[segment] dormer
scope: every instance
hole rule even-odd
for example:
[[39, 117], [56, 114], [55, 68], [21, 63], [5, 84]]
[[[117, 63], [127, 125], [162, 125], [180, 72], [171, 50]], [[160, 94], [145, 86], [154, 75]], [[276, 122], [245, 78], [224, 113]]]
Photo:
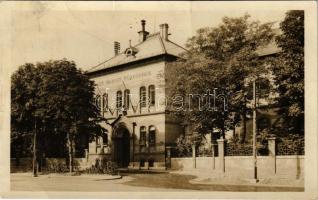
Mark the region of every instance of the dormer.
[[127, 57], [131, 56], [135, 56], [138, 52], [138, 49], [134, 47], [129, 47], [124, 51], [126, 52], [124, 52]]

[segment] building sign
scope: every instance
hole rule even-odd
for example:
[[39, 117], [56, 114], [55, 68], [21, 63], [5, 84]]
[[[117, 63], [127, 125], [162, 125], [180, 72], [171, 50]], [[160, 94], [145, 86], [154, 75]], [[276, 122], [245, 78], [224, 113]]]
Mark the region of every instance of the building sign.
[[152, 75], [151, 71], [146, 71], [148, 72], [143, 72], [131, 74], [125, 75], [126, 76], [111, 79], [96, 81], [99, 86], [108, 85], [116, 83], [121, 83], [122, 81], [126, 82], [128, 81], [132, 81], [138, 79], [145, 78], [143, 77], [148, 77]]

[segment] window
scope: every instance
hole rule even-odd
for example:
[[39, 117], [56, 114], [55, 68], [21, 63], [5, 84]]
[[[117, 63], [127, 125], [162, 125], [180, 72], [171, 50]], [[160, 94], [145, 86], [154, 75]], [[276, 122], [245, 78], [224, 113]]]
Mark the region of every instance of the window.
[[150, 158], [148, 161], [149, 168], [150, 167], [154, 167], [154, 159]]
[[130, 47], [126, 49], [125, 52], [125, 53], [127, 57], [130, 56], [136, 56], [134, 55], [138, 53], [138, 49], [133, 47]]
[[146, 127], [145, 126], [141, 126], [140, 129], [140, 144], [143, 145], [146, 143]]
[[101, 106], [101, 96], [100, 95], [96, 95], [95, 102], [96, 107], [100, 110]]
[[129, 109], [129, 104], [130, 106], [129, 102], [130, 104], [130, 90], [128, 89], [127, 88], [124, 92], [124, 108]]
[[257, 96], [260, 98], [268, 98], [270, 94], [271, 88], [271, 84], [269, 80], [265, 78], [259, 78], [256, 83], [257, 85], [257, 90], [256, 88]]
[[142, 86], [140, 89], [140, 107], [146, 107], [146, 87]]
[[102, 110], [104, 111], [108, 109], [108, 94], [104, 93], [103, 95], [102, 102], [103, 106], [102, 104]]
[[150, 85], [148, 90], [149, 94], [148, 93], [149, 101], [149, 105], [153, 106], [154, 104], [155, 106], [155, 86], [154, 85]]
[[116, 98], [116, 106], [117, 108], [121, 108], [122, 106], [122, 92], [121, 91], [117, 91]]
[[156, 130], [154, 126], [149, 126], [149, 144], [155, 144]]
[[103, 133], [102, 137], [103, 139], [103, 144], [106, 145], [108, 144], [108, 134], [107, 133]]
[[140, 167], [145, 167], [145, 159], [141, 159], [140, 162]]

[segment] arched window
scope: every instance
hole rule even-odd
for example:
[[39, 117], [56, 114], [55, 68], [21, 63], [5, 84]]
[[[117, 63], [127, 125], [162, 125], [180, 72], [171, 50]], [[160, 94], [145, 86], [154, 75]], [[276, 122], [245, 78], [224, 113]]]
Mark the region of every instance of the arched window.
[[140, 129], [140, 144], [142, 145], [146, 144], [146, 127], [145, 126], [141, 126]]
[[106, 93], [104, 93], [102, 99], [102, 107], [103, 111], [106, 111], [108, 108], [108, 94]]
[[122, 106], [122, 91], [117, 91], [116, 98], [116, 106], [117, 108], [121, 108]]
[[100, 95], [96, 95], [95, 100], [95, 105], [98, 109], [99, 111], [101, 108], [101, 96]]
[[149, 126], [149, 144], [155, 144], [156, 140], [156, 130], [155, 126]]
[[146, 87], [142, 86], [141, 88], [140, 86], [140, 107], [146, 107]]
[[149, 105], [153, 106], [154, 104], [155, 106], [155, 86], [154, 85], [150, 85], [148, 90], [149, 94], [148, 93], [149, 101]]
[[124, 91], [124, 108], [129, 109], [130, 101], [130, 91], [131, 90], [127, 89], [125, 90]]
[[106, 131], [105, 134], [104, 132], [102, 136], [103, 140], [103, 144], [106, 145], [108, 144], [108, 135]]

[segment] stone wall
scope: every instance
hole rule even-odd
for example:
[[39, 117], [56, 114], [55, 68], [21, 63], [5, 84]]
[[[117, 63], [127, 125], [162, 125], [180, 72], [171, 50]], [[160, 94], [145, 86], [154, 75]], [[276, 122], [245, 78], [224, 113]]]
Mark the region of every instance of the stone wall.
[[[32, 158], [20, 158], [18, 162], [15, 158], [11, 158], [10, 168], [10, 172], [12, 173], [19, 172], [31, 172], [32, 170]], [[88, 158], [74, 158], [74, 166], [78, 167], [79, 170], [83, 170], [90, 167], [95, 164], [96, 159], [101, 159], [108, 155], [89, 155], [91, 156], [87, 159]], [[66, 167], [66, 159], [64, 158], [47, 158], [44, 160], [42, 160], [42, 165], [43, 171], [46, 171], [46, 163], [50, 163], [57, 162], [65, 164]]]
[[[299, 179], [304, 177], [304, 156], [292, 155], [294, 156], [278, 156], [274, 157], [268, 156], [257, 156], [257, 166], [258, 178], [266, 178], [270, 176], [277, 176], [289, 178]], [[224, 173], [232, 176], [237, 176], [241, 178], [253, 178], [253, 156], [224, 156]], [[196, 165], [195, 169], [199, 169], [212, 172], [213, 171], [220, 171], [220, 173], [223, 173], [219, 168], [220, 164], [220, 157], [196, 157], [195, 159]], [[171, 169], [178, 170], [189, 170], [193, 169], [193, 158], [171, 158]]]

